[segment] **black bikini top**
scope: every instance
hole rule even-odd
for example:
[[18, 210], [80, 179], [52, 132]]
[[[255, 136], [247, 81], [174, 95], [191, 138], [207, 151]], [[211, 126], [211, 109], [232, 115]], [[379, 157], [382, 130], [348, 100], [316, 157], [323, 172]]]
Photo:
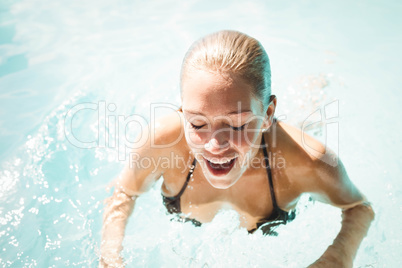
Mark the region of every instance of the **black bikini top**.
[[[273, 229], [277, 226], [281, 224], [285, 224], [291, 221], [295, 218], [295, 212], [294, 210], [287, 212], [279, 208], [276, 201], [273, 185], [271, 170], [267, 153], [266, 149], [267, 145], [265, 143], [264, 136], [263, 134], [262, 139], [264, 158], [269, 182], [271, 197], [274, 209], [272, 214], [269, 217], [261, 219], [257, 224], [257, 227], [248, 231], [251, 233], [260, 228], [264, 234], [271, 235], [278, 235]], [[184, 192], [187, 186], [195, 168], [196, 163], [196, 159], [194, 158], [191, 168], [187, 176], [186, 181], [180, 191], [176, 196], [172, 197], [167, 197], [162, 194], [163, 202], [166, 207], [168, 212], [172, 214], [180, 214], [181, 212], [180, 197]], [[194, 219], [178, 217], [179, 221], [190, 221], [196, 226], [201, 226], [201, 222]]]

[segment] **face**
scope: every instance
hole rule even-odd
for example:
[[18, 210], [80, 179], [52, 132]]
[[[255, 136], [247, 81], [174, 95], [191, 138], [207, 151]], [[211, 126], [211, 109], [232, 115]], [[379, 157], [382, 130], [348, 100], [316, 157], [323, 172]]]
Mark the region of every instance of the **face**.
[[[251, 93], [252, 88], [246, 81], [236, 75], [222, 74], [201, 70], [197, 70], [182, 79], [182, 108], [185, 120], [185, 136], [188, 144], [198, 161], [206, 178], [213, 187], [221, 189], [226, 189], [234, 184], [250, 166], [251, 159], [256, 156], [260, 148], [261, 136], [261, 129], [268, 127], [270, 122], [267, 118], [267, 114], [263, 109], [260, 101], [255, 98]], [[272, 109], [268, 109], [273, 114]]]

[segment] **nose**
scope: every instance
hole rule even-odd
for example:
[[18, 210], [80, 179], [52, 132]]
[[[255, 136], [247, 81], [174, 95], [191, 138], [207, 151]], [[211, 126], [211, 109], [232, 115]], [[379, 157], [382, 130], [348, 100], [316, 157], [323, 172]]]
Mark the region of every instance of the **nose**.
[[213, 154], [220, 154], [226, 151], [229, 147], [229, 143], [224, 134], [225, 133], [217, 133], [216, 135], [212, 135], [212, 136], [209, 140], [209, 142], [205, 143], [205, 150]]

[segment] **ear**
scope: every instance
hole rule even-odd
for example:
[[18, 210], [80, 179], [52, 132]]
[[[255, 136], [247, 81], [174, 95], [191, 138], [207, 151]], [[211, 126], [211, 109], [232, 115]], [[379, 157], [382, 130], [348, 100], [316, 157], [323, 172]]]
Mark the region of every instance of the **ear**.
[[277, 103], [277, 98], [275, 95], [271, 95], [270, 98], [268, 107], [265, 115], [265, 119], [263, 125], [263, 129], [267, 130], [273, 123], [275, 111]]

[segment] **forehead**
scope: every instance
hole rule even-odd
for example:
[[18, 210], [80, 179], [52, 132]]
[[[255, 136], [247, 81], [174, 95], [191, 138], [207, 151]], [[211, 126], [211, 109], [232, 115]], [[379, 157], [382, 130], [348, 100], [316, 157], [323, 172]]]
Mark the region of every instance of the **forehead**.
[[182, 106], [184, 110], [206, 115], [225, 115], [236, 112], [252, 111], [253, 113], [257, 113], [259, 107], [258, 102], [252, 94], [252, 87], [243, 79], [235, 75], [225, 73], [209, 72], [205, 70], [197, 70], [191, 72], [184, 77], [182, 83]]

